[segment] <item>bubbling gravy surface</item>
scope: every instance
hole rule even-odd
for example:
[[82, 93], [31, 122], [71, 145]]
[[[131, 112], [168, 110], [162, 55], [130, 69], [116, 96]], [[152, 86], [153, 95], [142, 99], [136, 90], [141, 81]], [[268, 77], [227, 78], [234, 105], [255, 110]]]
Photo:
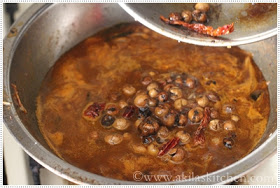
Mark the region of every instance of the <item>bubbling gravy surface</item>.
[[136, 23], [118, 25], [100, 32], [82, 42], [66, 53], [59, 59], [49, 72], [43, 82], [37, 100], [37, 116], [41, 132], [49, 145], [59, 157], [80, 168], [94, 173], [113, 178], [133, 181], [133, 173], [137, 171], [151, 175], [172, 175], [171, 180], [178, 175], [200, 175], [220, 169], [237, 161], [252, 151], [262, 136], [267, 124], [269, 113], [269, 96], [266, 82], [257, 66], [253, 62], [251, 54], [244, 51], [237, 47], [228, 48], [216, 48], [196, 46], [175, 41], [164, 37]]

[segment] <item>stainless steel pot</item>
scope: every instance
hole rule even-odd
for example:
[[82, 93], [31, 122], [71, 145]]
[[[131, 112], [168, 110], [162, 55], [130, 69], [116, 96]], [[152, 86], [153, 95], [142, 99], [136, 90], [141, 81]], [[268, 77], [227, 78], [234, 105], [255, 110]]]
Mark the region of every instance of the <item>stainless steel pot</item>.
[[[51, 171], [67, 179], [76, 183], [95, 184], [133, 184], [138, 182], [121, 181], [104, 177], [84, 171], [60, 159], [53, 153], [44, 140], [38, 128], [35, 112], [36, 106], [35, 100], [41, 83], [46, 74], [50, 68], [62, 54], [81, 41], [104, 27], [108, 27], [121, 22], [126, 22], [133, 21], [129, 15], [120, 8], [118, 4], [35, 4], [22, 15], [20, 19], [11, 27], [10, 31], [4, 40], [4, 86], [3, 97], [5, 102], [4, 109], [4, 121], [6, 126], [26, 152], [40, 163]], [[269, 87], [271, 111], [267, 128], [258, 146], [248, 155], [239, 161], [227, 167], [209, 174], [183, 181], [173, 182], [164, 182], [161, 184], [219, 184], [226, 183], [246, 173], [253, 168], [270, 155], [276, 151], [276, 83], [276, 36], [256, 43], [240, 46], [240, 47], [253, 53], [255, 62], [262, 71], [267, 81], [270, 81]], [[11, 83], [16, 84], [23, 104], [29, 113], [23, 114], [16, 105], [16, 102], [12, 96]]]

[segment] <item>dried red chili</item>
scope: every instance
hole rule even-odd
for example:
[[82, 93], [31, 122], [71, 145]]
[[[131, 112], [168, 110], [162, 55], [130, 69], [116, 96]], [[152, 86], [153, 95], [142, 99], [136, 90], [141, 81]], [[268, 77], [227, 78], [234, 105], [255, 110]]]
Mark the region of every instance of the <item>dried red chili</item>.
[[84, 115], [90, 117], [94, 119], [99, 116], [100, 112], [103, 110], [104, 110], [106, 104], [104, 103], [94, 103], [88, 107], [84, 112]]
[[165, 154], [171, 149], [173, 148], [179, 143], [180, 139], [176, 137], [174, 138], [165, 144], [161, 150], [159, 151], [158, 156], [161, 156]]
[[216, 29], [212, 29], [214, 28], [210, 26], [206, 26], [202, 24], [190, 24], [180, 20], [168, 20], [170, 19], [163, 17], [165, 16], [160, 16], [160, 19], [164, 22], [171, 25], [179, 25], [194, 31], [198, 33], [199, 33], [211, 36], [219, 36], [228, 34], [234, 31], [234, 23], [233, 23], [219, 27]]
[[211, 112], [209, 107], [207, 107], [204, 109], [204, 113], [203, 118], [199, 126], [195, 132], [194, 135], [194, 141], [195, 145], [197, 145], [204, 144], [205, 140], [204, 131], [204, 129], [208, 124], [210, 120], [210, 114]]
[[134, 106], [126, 106], [124, 112], [122, 116], [127, 119], [131, 118], [133, 115], [136, 109]]
[[205, 141], [204, 131], [203, 130], [201, 131], [197, 134], [195, 132], [194, 139], [194, 145], [202, 145], [206, 142]]

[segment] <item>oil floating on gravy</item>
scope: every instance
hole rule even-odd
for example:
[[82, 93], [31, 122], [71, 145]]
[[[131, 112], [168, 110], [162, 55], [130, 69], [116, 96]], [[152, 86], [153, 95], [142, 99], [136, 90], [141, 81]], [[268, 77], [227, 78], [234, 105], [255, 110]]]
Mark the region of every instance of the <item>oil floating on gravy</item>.
[[138, 170], [144, 174], [166, 174], [174, 177], [183, 173], [187, 176], [189, 174], [200, 175], [220, 169], [237, 161], [252, 151], [262, 136], [267, 124], [269, 113], [269, 96], [266, 82], [261, 72], [252, 60], [251, 54], [235, 46], [230, 49], [222, 48], [204, 47], [181, 43], [164, 37], [138, 24], [133, 23], [118, 25], [102, 31], [80, 43], [61, 57], [48, 73], [43, 82], [37, 100], [37, 116], [41, 132], [49, 145], [59, 157], [80, 168], [90, 172], [117, 179], [133, 181], [133, 173]]

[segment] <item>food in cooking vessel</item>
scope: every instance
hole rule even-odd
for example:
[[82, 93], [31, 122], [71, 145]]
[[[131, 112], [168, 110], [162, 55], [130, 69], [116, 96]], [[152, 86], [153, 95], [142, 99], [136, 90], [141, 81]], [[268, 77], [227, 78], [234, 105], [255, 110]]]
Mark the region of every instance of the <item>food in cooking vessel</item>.
[[[205, 14], [209, 11], [210, 7], [211, 6], [207, 3], [196, 3], [194, 7], [196, 9], [191, 12], [190, 10], [185, 10], [180, 13], [170, 13], [168, 18], [163, 17], [161, 14], [160, 19], [167, 24], [174, 25], [183, 26], [183, 27], [196, 32], [199, 33], [215, 37], [218, 36], [229, 34], [234, 31], [234, 23], [233, 23], [216, 28], [218, 29], [213, 29], [213, 27], [204, 25], [203, 23], [207, 22], [207, 14]], [[189, 23], [193, 21], [196, 23]]]
[[[244, 51], [237, 47], [231, 49], [204, 47], [181, 43], [164, 37], [136, 23], [118, 25], [102, 31], [80, 43], [61, 57], [48, 73], [42, 84], [37, 100], [37, 116], [41, 132], [49, 145], [59, 157], [76, 166], [90, 172], [117, 179], [136, 181], [166, 181], [152, 178], [146, 179], [146, 175], [166, 175], [170, 177], [169, 181], [178, 180], [178, 176], [186, 178], [200, 175], [220, 169], [231, 164], [245, 156], [252, 151], [260, 139], [266, 127], [269, 113], [269, 97], [266, 82], [257, 66], [253, 62], [251, 54]], [[143, 176], [141, 179], [135, 179], [134, 173], [140, 171]]]

